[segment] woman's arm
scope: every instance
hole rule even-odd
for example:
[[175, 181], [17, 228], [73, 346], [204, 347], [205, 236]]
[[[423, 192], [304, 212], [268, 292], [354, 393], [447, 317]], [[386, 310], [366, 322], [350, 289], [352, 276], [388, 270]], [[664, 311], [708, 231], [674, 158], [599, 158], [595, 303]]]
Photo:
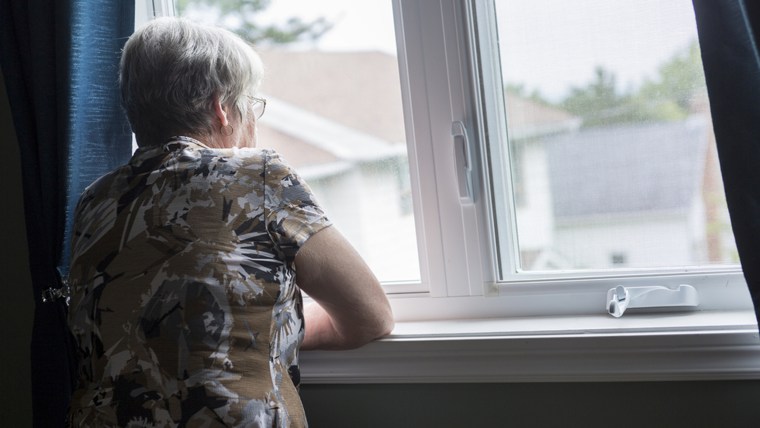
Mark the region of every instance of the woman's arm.
[[318, 303], [305, 307], [305, 337], [301, 349], [349, 349], [359, 347], [375, 339], [390, 333], [394, 325], [392, 312], [388, 300], [377, 279], [362, 258], [335, 227], [328, 227], [311, 236], [298, 251], [295, 260], [298, 286]]

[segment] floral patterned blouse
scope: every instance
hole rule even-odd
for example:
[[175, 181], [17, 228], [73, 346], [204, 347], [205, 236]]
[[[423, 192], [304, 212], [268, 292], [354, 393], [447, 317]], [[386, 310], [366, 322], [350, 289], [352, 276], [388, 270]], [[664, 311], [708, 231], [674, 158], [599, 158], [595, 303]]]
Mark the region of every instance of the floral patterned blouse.
[[306, 421], [297, 388], [299, 382], [298, 353], [304, 330], [301, 294], [295, 283], [294, 258], [299, 248], [313, 234], [330, 225], [307, 185], [274, 151], [257, 149], [211, 149], [188, 137], [176, 137], [163, 146], [138, 149], [128, 164], [95, 181], [82, 195], [75, 214], [70, 275], [72, 294], [69, 323], [78, 355], [78, 386], [73, 395], [68, 424], [72, 426], [189, 427], [253, 427], [306, 426]]

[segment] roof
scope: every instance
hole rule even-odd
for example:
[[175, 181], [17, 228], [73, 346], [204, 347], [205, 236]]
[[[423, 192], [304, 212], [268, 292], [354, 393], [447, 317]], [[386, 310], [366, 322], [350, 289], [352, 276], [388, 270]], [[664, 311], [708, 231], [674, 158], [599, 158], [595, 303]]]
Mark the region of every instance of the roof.
[[[326, 150], [321, 149], [308, 142], [290, 134], [285, 131], [281, 131], [271, 125], [263, 124], [267, 122], [265, 120], [257, 129], [257, 139], [261, 142], [261, 146], [274, 149], [286, 158], [291, 165], [298, 169], [317, 164], [322, 164], [336, 162], [340, 160], [338, 156]], [[270, 112], [268, 110], [267, 117], [268, 118]]]
[[505, 95], [507, 110], [507, 121], [510, 138], [515, 139], [527, 138], [575, 130], [579, 129], [583, 120], [563, 110], [528, 99], [522, 98], [505, 91]]
[[[358, 163], [402, 155], [406, 149], [405, 128], [397, 58], [391, 54], [379, 52], [336, 52], [281, 50], [260, 50], [266, 70], [260, 93], [268, 99], [267, 112], [259, 124], [259, 139], [261, 146], [274, 148], [305, 175], [312, 173], [321, 176], [338, 173]], [[511, 95], [506, 97], [511, 138], [516, 138], [576, 130], [580, 124], [579, 119], [561, 110]]]
[[577, 132], [565, 134], [545, 140], [555, 218], [568, 220], [572, 218], [595, 215], [677, 210], [690, 208], [701, 187], [707, 144], [707, 125], [701, 117], [695, 116], [684, 121], [663, 123], [624, 125], [588, 129]]
[[[268, 99], [267, 120], [261, 124], [274, 131], [286, 135], [293, 140], [299, 141], [313, 147], [320, 152], [330, 154], [332, 158], [357, 162], [379, 160], [394, 156], [404, 152], [406, 146], [399, 144], [393, 144], [381, 138], [341, 124], [317, 114], [265, 94]], [[316, 161], [309, 152], [307, 161]], [[302, 146], [291, 148], [303, 150], [307, 148]], [[299, 153], [303, 157], [307, 157], [306, 153]]]
[[380, 52], [341, 52], [264, 50], [259, 52], [266, 69], [261, 92], [341, 125], [381, 139], [390, 144], [404, 144], [406, 140], [399, 76], [398, 62], [395, 56]]

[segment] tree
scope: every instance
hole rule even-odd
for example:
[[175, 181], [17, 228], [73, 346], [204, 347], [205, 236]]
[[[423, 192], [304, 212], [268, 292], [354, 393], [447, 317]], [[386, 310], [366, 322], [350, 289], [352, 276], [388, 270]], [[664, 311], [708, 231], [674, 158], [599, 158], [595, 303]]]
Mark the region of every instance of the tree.
[[200, 10], [206, 8], [214, 9], [219, 13], [216, 24], [236, 33], [246, 40], [256, 45], [277, 44], [286, 44], [301, 41], [315, 40], [319, 38], [332, 28], [332, 24], [322, 17], [312, 21], [306, 22], [296, 17], [292, 17], [282, 24], [274, 25], [262, 25], [258, 23], [256, 18], [259, 13], [270, 6], [272, 0], [178, 0], [176, 3], [179, 14], [193, 9]]
[[596, 67], [593, 80], [584, 86], [571, 88], [569, 94], [557, 106], [582, 118], [584, 127], [600, 126], [615, 123], [627, 123], [653, 121], [670, 121], [683, 119], [690, 113], [693, 96], [705, 92], [704, 78], [698, 42], [694, 41], [687, 48], [678, 52], [658, 67], [657, 76], [653, 79], [646, 79], [638, 89], [627, 92], [618, 91], [615, 74], [600, 66]]
[[706, 91], [704, 74], [701, 59], [701, 55], [698, 43], [694, 39], [686, 49], [677, 53], [658, 68], [658, 77], [654, 80], [645, 81], [640, 91], [641, 96], [653, 99], [665, 99], [673, 101], [684, 110], [688, 110], [695, 94]]
[[630, 96], [618, 93], [615, 74], [598, 65], [594, 71], [594, 80], [585, 86], [571, 88], [570, 93], [560, 102], [559, 106], [570, 113], [582, 117], [584, 126], [594, 126], [611, 122], [621, 122], [630, 121], [629, 117], [631, 112]]
[[550, 106], [554, 106], [538, 89], [534, 89], [531, 91], [528, 90], [524, 84], [519, 83], [506, 83], [505, 89], [507, 93], [512, 96], [516, 96], [520, 98], [529, 100], [545, 105]]

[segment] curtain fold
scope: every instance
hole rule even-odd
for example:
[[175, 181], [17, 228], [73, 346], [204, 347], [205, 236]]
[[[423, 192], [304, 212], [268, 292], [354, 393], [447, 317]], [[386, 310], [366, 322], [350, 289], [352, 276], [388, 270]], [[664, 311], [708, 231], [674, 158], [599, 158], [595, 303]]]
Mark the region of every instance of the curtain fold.
[[760, 54], [758, 50], [758, 34], [760, 30], [760, 6], [757, 2], [742, 0], [693, 0], [716, 141], [728, 207], [739, 256], [755, 309], [756, 317], [760, 320]]
[[82, 190], [94, 179], [127, 160], [131, 152], [131, 135], [127, 121], [119, 106], [117, 75], [120, 50], [134, 28], [134, 2], [118, 0], [86, 1], [0, 0], [0, 62], [7, 89], [20, 150], [26, 226], [35, 310], [32, 342], [32, 396], [35, 426], [46, 427], [62, 426], [68, 405], [73, 377], [73, 361], [69, 358], [65, 303], [63, 299], [42, 303], [43, 289], [62, 287], [61, 274], [65, 275], [68, 268], [68, 247], [71, 213]]

